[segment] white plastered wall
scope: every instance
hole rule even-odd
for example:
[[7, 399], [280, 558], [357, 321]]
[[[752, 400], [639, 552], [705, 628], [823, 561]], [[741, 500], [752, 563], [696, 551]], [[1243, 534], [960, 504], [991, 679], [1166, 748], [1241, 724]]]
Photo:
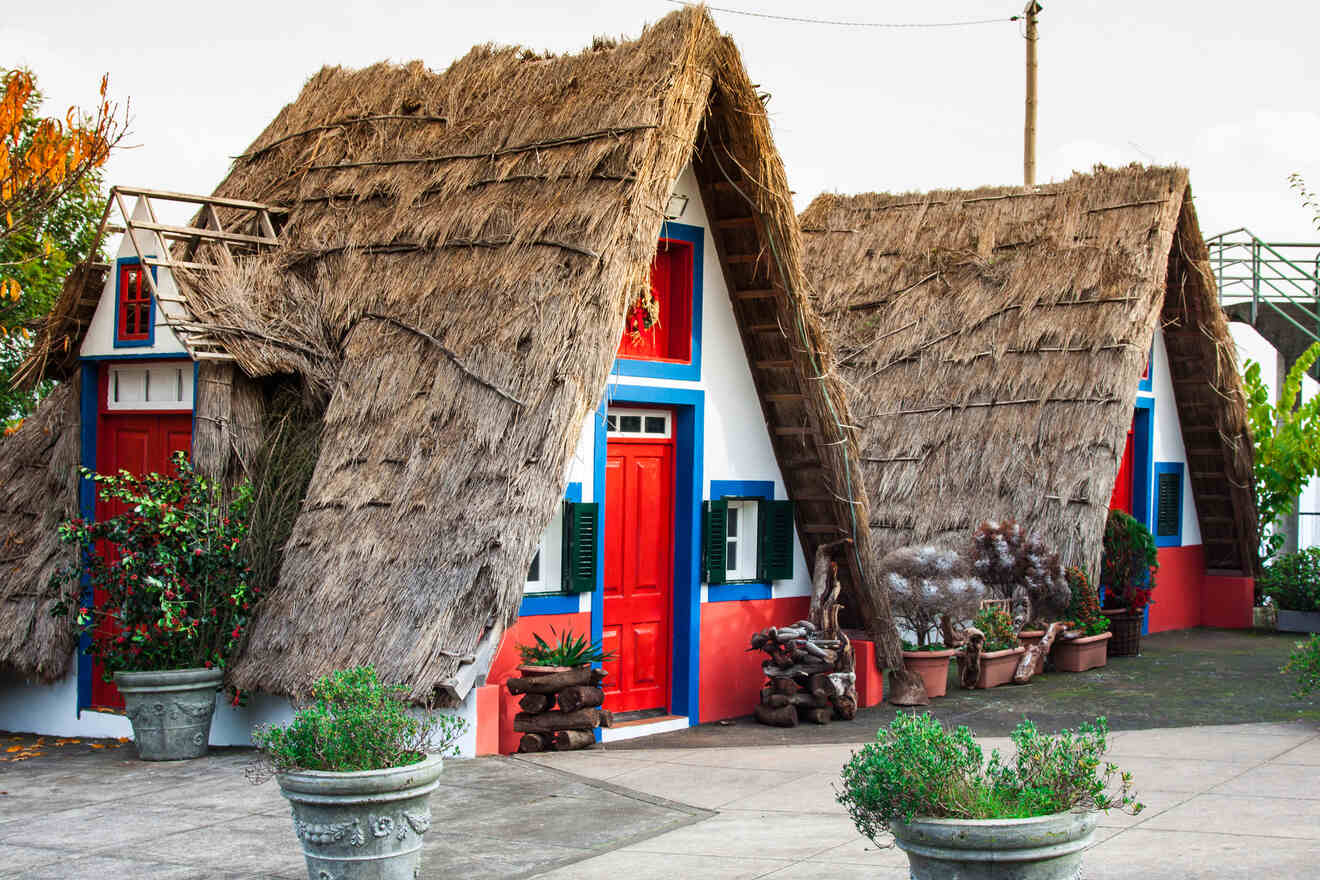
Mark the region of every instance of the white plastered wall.
[[[1163, 335], [1161, 330], [1155, 334], [1152, 369], [1152, 393], [1138, 392], [1143, 396], [1154, 396], [1154, 413], [1152, 433], [1152, 457], [1154, 462], [1176, 462], [1184, 464], [1182, 493], [1183, 501], [1181, 542], [1183, 546], [1200, 545], [1202, 540], [1199, 529], [1199, 521], [1192, 492], [1190, 472], [1182, 436], [1180, 423]], [[1151, 475], [1150, 491], [1151, 517], [1155, 516], [1154, 502], [1155, 482]]]

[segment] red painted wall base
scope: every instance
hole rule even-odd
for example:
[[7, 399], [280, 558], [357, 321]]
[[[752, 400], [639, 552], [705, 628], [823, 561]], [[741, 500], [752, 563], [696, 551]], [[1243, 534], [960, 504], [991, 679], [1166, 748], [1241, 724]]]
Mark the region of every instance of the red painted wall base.
[[874, 642], [855, 639], [851, 643], [854, 650], [857, 695], [859, 708], [863, 708], [877, 705], [883, 701], [884, 674], [875, 666], [875, 653]]
[[1254, 598], [1254, 578], [1244, 577], [1211, 575], [1207, 574], [1204, 579], [1202, 626], [1246, 629], [1252, 626]]
[[764, 653], [747, 651], [751, 634], [772, 625], [789, 624], [806, 617], [809, 612], [809, 596], [779, 599], [709, 602], [701, 605], [699, 694], [699, 721], [706, 722], [752, 714], [765, 678], [761, 669]]
[[504, 684], [510, 677], [517, 677], [517, 667], [520, 661], [516, 648], [518, 644], [532, 642], [535, 633], [551, 641], [551, 626], [558, 633], [569, 631], [576, 635], [590, 635], [590, 616], [587, 612], [555, 615], [541, 615], [519, 618], [505, 634], [487, 677], [487, 686], [496, 688], [498, 725], [497, 754], [511, 754], [517, 751], [522, 735], [513, 731], [513, 719], [519, 710], [518, 702], [521, 698], [508, 692]]
[[1251, 628], [1254, 580], [1249, 577], [1211, 575], [1206, 572], [1203, 548], [1200, 544], [1180, 547], [1158, 548], [1159, 569], [1156, 575], [1157, 584], [1149, 610], [1148, 632], [1152, 633], [1203, 626], [1230, 628]]

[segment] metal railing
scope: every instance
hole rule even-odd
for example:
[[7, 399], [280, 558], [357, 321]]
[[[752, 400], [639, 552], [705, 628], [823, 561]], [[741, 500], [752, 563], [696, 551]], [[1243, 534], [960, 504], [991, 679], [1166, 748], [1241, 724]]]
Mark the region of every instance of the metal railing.
[[1264, 242], [1244, 227], [1210, 237], [1206, 240], [1222, 306], [1250, 303], [1250, 323], [1255, 325], [1263, 310], [1269, 310], [1313, 339], [1320, 341], [1320, 242]]

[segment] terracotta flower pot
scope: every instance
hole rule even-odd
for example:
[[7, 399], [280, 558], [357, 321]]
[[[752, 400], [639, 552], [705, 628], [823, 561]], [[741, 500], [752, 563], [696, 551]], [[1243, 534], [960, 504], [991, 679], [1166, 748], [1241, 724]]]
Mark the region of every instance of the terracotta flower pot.
[[[1019, 642], [1024, 649], [1029, 649], [1044, 639], [1045, 631], [1041, 630], [1023, 630], [1018, 633]], [[1045, 654], [1041, 654], [1038, 658], [1034, 672], [1034, 674], [1038, 675], [1043, 673], [1045, 668]]]
[[905, 669], [918, 675], [922, 678], [928, 698], [943, 697], [947, 691], [948, 673], [950, 658], [957, 652], [951, 648], [950, 650], [903, 652], [904, 664]]
[[1011, 649], [982, 653], [980, 660], [980, 673], [975, 687], [982, 689], [992, 688], [1012, 681], [1013, 675], [1021, 656], [1025, 652], [1025, 648], [1019, 646]]
[[1052, 650], [1055, 668], [1065, 672], [1079, 672], [1107, 665], [1108, 644], [1113, 635], [1110, 631], [1096, 635], [1069, 640], [1060, 638], [1055, 641]]

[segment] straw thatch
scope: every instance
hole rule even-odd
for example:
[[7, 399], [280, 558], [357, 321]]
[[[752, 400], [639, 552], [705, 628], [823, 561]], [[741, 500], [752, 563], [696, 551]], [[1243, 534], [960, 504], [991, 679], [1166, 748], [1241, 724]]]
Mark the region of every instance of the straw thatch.
[[1054, 544], [1068, 563], [1095, 569], [1108, 504], [1154, 330], [1163, 326], [1208, 568], [1247, 571], [1252, 565], [1255, 531], [1251, 447], [1232, 340], [1218, 304], [1184, 169], [1132, 167], [1097, 171], [1031, 190], [1004, 188], [912, 194], [822, 195], [802, 214], [808, 270], [849, 394], [860, 437], [875, 559], [899, 546], [932, 543], [961, 547], [981, 519], [1015, 516]]
[[[461, 697], [478, 678], [518, 608], [526, 573], [540, 535], [559, 507], [580, 428], [600, 402], [623, 328], [625, 307], [645, 285], [672, 184], [690, 163], [696, 172], [775, 450], [792, 489], [806, 546], [846, 534], [866, 553], [865, 504], [857, 501], [846, 405], [823, 351], [824, 331], [806, 299], [796, 218], [763, 106], [731, 41], [720, 35], [704, 10], [691, 8], [669, 15], [631, 42], [598, 41], [578, 56], [545, 57], [516, 48], [479, 47], [438, 75], [418, 63], [320, 71], [236, 162], [215, 195], [261, 202], [279, 209], [278, 249], [236, 259], [204, 244], [190, 258], [220, 271], [175, 273], [190, 316], [231, 355], [242, 373], [207, 371], [198, 386], [196, 458], [206, 472], [227, 476], [250, 467], [252, 443], [275, 396], [254, 394], [244, 378], [296, 376], [325, 412], [314, 473], [284, 552], [278, 583], [262, 604], [231, 679], [242, 688], [299, 696], [317, 676], [337, 667], [372, 662], [386, 679], [406, 683], [414, 698]], [[43, 350], [65, 350], [54, 322]]]
[[50, 588], [51, 575], [74, 558], [71, 549], [58, 540], [57, 527], [62, 521], [78, 514], [79, 395], [74, 383], [65, 383], [52, 392], [14, 434], [0, 439], [0, 670], [48, 682], [62, 675], [75, 648], [69, 617], [53, 618], [49, 611], [59, 592]]

